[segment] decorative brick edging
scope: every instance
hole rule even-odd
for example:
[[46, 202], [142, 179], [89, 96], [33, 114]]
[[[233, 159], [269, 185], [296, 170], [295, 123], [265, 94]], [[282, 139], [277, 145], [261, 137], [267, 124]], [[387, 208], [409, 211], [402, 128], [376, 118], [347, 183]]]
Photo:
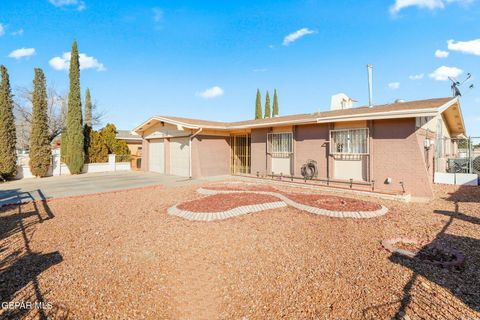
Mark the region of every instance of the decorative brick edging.
[[180, 209], [176, 206], [171, 207], [166, 211], [171, 215], [179, 216], [186, 219], [198, 221], [207, 221], [227, 219], [228, 218], [256, 212], [283, 207], [290, 206], [300, 210], [315, 214], [320, 215], [338, 218], [371, 218], [381, 216], [387, 213], [388, 209], [382, 205], [380, 209], [373, 211], [333, 211], [305, 205], [294, 201], [283, 195], [277, 192], [263, 191], [233, 190], [216, 190], [200, 188], [196, 191], [201, 194], [208, 195], [238, 193], [254, 193], [268, 195], [275, 197], [282, 201], [255, 205], [242, 206], [225, 211], [217, 212], [194, 212]]
[[288, 206], [284, 202], [280, 201], [278, 202], [274, 202], [252, 205], [240, 206], [229, 210], [217, 212], [196, 212], [185, 210], [180, 209], [176, 206], [171, 207], [166, 211], [171, 215], [178, 216], [189, 220], [200, 221], [210, 221], [227, 219], [228, 218], [262, 211], [267, 210], [279, 208]]

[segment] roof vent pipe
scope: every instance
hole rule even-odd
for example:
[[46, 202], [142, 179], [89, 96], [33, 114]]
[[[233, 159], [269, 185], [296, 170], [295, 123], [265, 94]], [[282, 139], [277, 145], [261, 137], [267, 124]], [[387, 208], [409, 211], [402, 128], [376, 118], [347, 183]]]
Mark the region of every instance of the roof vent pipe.
[[367, 65], [368, 76], [368, 80], [369, 98], [369, 107], [373, 107], [373, 97], [372, 80], [372, 72], [373, 66], [370, 64]]

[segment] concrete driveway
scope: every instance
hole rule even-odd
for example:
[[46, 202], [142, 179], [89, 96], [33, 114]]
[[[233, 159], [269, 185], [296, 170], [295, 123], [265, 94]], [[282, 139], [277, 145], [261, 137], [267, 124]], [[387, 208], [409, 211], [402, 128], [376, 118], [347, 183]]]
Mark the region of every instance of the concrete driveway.
[[190, 179], [183, 177], [165, 175], [149, 172], [143, 172], [129, 171], [124, 172], [94, 173], [70, 176], [66, 176], [24, 179], [4, 183], [0, 183], [0, 206], [4, 205], [24, 202], [34, 200], [41, 200], [45, 199], [89, 194], [149, 186], [162, 185], [166, 187], [172, 187], [212, 180], [222, 179], [226, 176], [201, 179]]

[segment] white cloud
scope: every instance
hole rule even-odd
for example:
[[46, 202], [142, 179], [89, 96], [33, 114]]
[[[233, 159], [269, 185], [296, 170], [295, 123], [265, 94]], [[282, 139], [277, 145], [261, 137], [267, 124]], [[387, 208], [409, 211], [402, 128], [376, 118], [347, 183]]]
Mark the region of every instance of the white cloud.
[[56, 7], [74, 7], [77, 9], [75, 10], [82, 11], [86, 9], [86, 7], [85, 2], [82, 0], [49, 0], [50, 3]]
[[449, 40], [447, 41], [449, 50], [463, 52], [461, 53], [471, 54], [475, 55], [480, 56], [480, 39], [474, 39], [476, 40], [466, 41], [459, 41]]
[[437, 49], [435, 52], [435, 57], [440, 58], [447, 58], [449, 56], [449, 52], [447, 51], [445, 51]]
[[224, 94], [224, 90], [218, 86], [214, 86], [214, 87], [207, 89], [205, 91], [198, 93], [197, 92], [197, 96], [207, 99], [218, 97], [223, 95]]
[[395, 0], [395, 2], [390, 8], [391, 14], [395, 15], [403, 9], [410, 7], [417, 7], [417, 8], [433, 10], [438, 9], [444, 9], [447, 4], [454, 3], [459, 3], [465, 5], [472, 3], [475, 0]]
[[429, 73], [429, 77], [435, 80], [443, 81], [448, 80], [448, 77], [457, 77], [463, 73], [463, 70], [456, 67], [452, 67], [442, 66], [438, 68], [435, 71], [430, 74]]
[[24, 31], [23, 28], [22, 28], [18, 29], [18, 30], [11, 33], [11, 35], [15, 36], [19, 36], [23, 35]]
[[399, 89], [400, 85], [400, 83], [398, 82], [391, 82], [393, 83], [389, 83], [388, 86], [390, 89], [394, 90]]
[[163, 10], [157, 7], [153, 7], [152, 10], [154, 26], [155, 30], [160, 30], [162, 29], [162, 25], [164, 14]]
[[5, 34], [5, 30], [4, 25], [0, 23], [0, 36], [3, 36]]
[[157, 7], [156, 7], [152, 9], [153, 17], [154, 22], [158, 23], [162, 21], [163, 17], [163, 10]]
[[35, 54], [36, 51], [35, 48], [22, 48], [14, 50], [7, 56], [11, 58], [17, 59], [17, 60], [25, 57], [29, 57]]
[[254, 68], [253, 71], [254, 72], [258, 73], [259, 72], [265, 72], [269, 70], [266, 68]]
[[291, 43], [307, 35], [315, 33], [316, 32], [307, 28], [303, 28], [291, 33], [284, 38], [283, 43], [284, 46], [288, 46]]
[[409, 78], [411, 80], [419, 80], [423, 79], [424, 75], [424, 73], [419, 73], [421, 74], [410, 75]]
[[[95, 58], [82, 53], [79, 54], [80, 69], [94, 69], [98, 71], [104, 71], [106, 70], [105, 66], [101, 63]], [[70, 62], [71, 54], [70, 52], [66, 52], [60, 57], [55, 57], [50, 60], [49, 63], [54, 70], [68, 70]]]

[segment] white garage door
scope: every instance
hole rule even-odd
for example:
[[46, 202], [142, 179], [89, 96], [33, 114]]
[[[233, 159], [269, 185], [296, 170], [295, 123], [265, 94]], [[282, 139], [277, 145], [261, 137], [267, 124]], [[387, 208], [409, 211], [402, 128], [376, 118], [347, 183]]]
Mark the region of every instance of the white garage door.
[[189, 150], [190, 146], [189, 145], [189, 137], [184, 137], [180, 138], [170, 138], [170, 174], [187, 177], [190, 175], [189, 164], [190, 151]]
[[164, 143], [163, 139], [159, 139], [155, 140], [150, 140], [149, 143], [149, 161], [148, 165], [149, 167], [149, 171], [151, 171], [160, 173], [164, 173], [165, 162], [164, 153]]

